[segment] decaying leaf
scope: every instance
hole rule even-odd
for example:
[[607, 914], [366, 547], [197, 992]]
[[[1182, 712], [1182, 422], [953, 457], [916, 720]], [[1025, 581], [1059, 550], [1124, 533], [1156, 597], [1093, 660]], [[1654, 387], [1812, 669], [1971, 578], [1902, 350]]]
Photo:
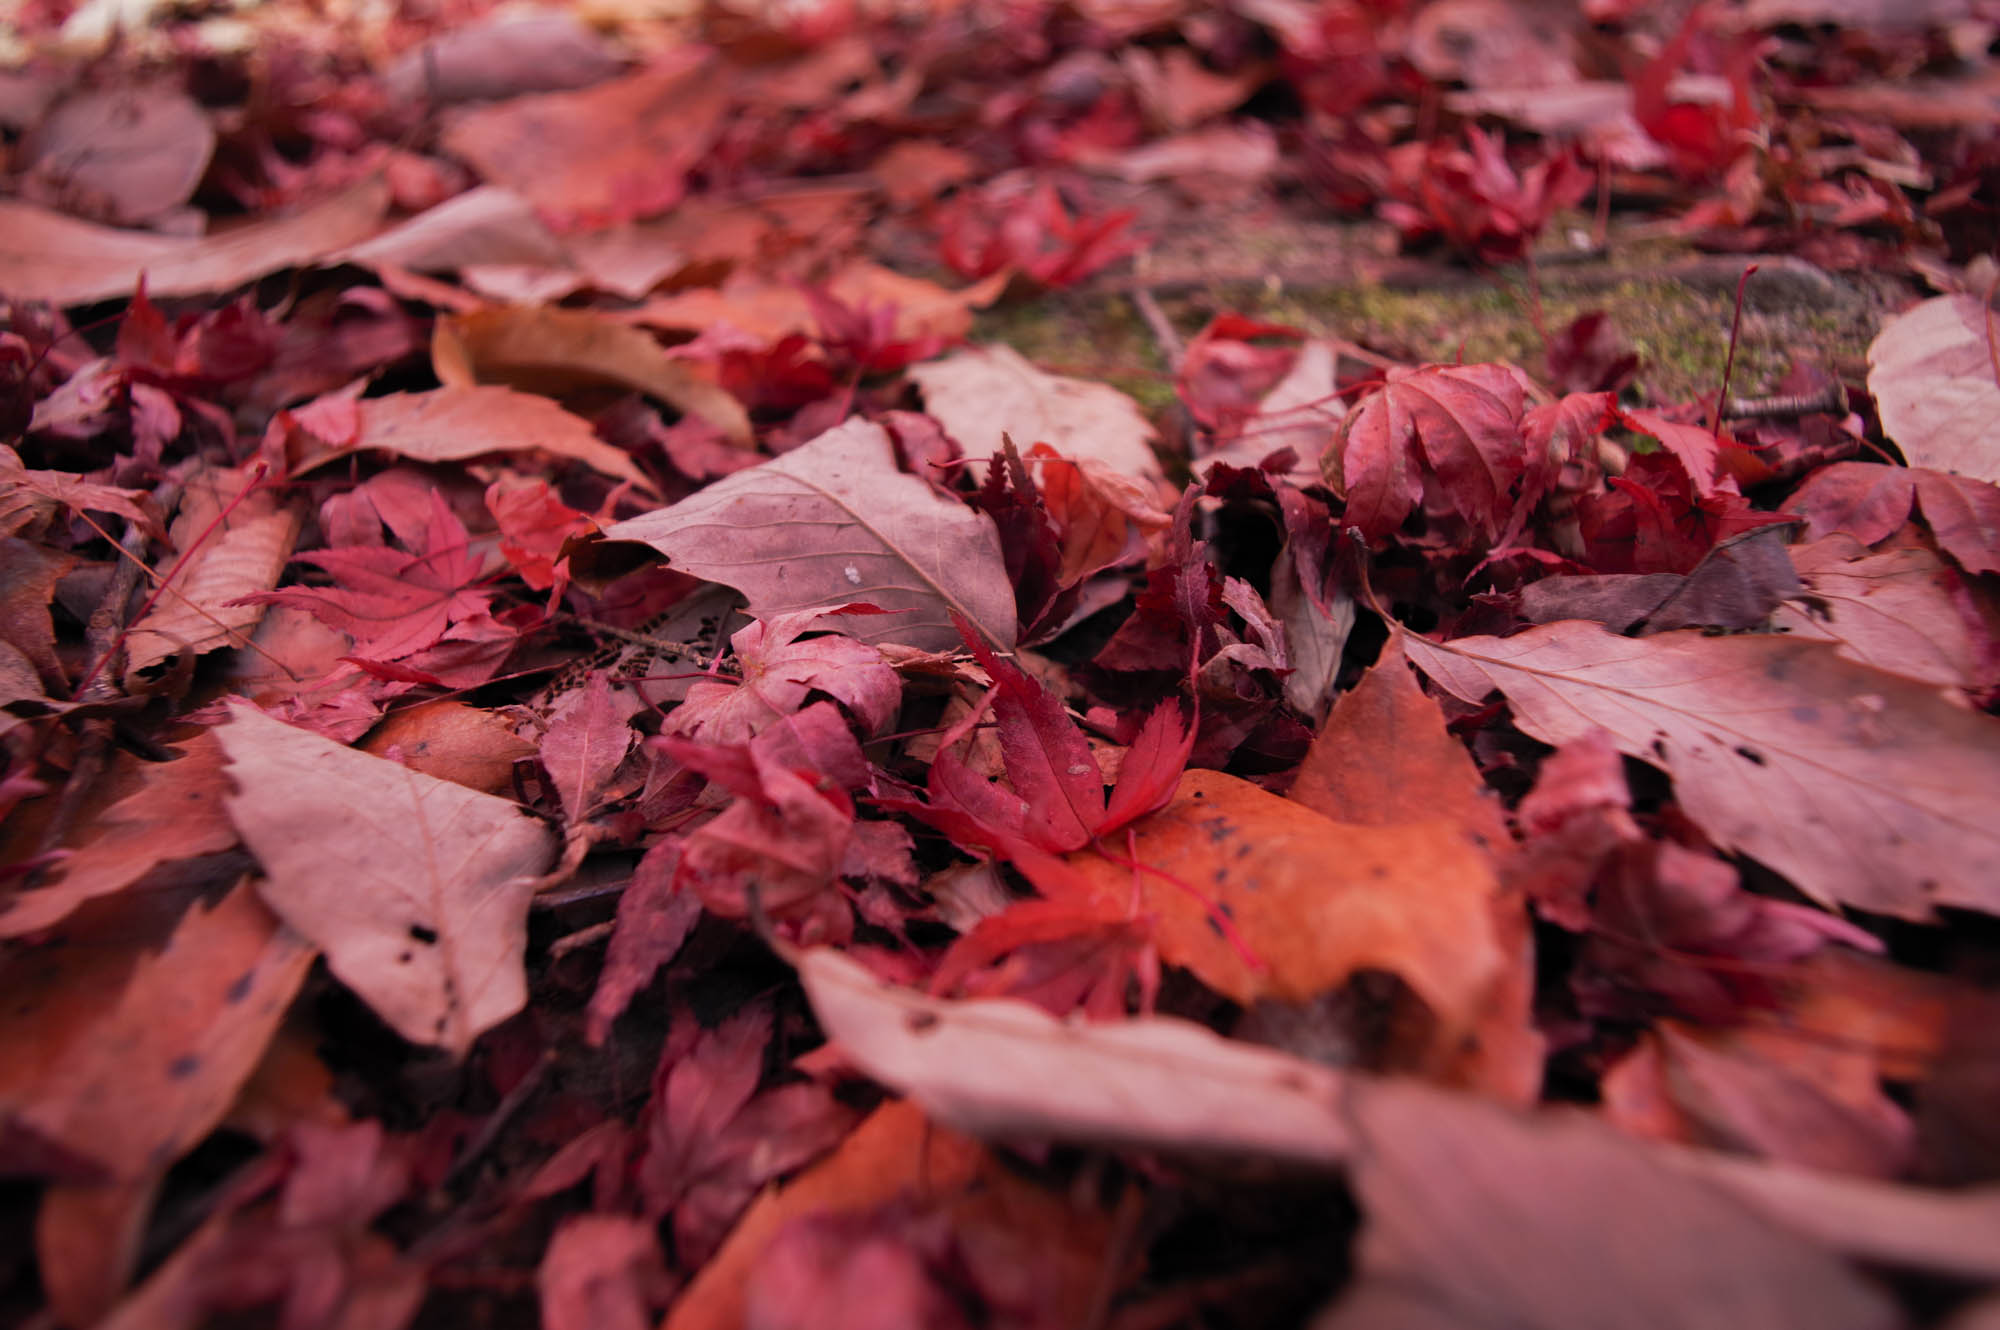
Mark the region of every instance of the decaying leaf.
[[1685, 631], [1636, 640], [1615, 636], [1592, 624], [1566, 620], [1502, 639], [1475, 636], [1441, 644], [1406, 635], [1404, 648], [1414, 663], [1449, 690], [1471, 702], [1501, 690], [1525, 731], [1558, 745], [1599, 726], [1613, 734], [1621, 751], [1668, 771], [1681, 804], [1717, 845], [1761, 859], [1817, 900], [1921, 919], [1943, 904], [2000, 912], [2000, 830], [1990, 815], [1991, 791], [2000, 787], [2000, 740], [1990, 719], [1966, 713], [1921, 684], [1846, 661], [1827, 645], [1766, 636], [1710, 637]]
[[759, 617], [861, 601], [891, 613], [854, 621], [854, 637], [939, 650], [959, 641], [949, 616], [960, 613], [991, 641], [1011, 647], [1016, 631], [1012, 589], [1006, 580], [992, 520], [939, 494], [922, 481], [897, 471], [889, 435], [878, 425], [855, 418], [778, 458], [719, 480], [685, 501], [611, 526], [607, 539], [642, 541], [668, 557], [674, 568], [739, 589]]
[[[527, 907], [535, 879], [552, 857], [555, 842], [546, 828], [511, 804], [359, 752], [274, 719], [239, 701], [219, 735], [237, 791], [227, 799], [229, 814], [267, 874], [258, 891], [286, 922], [325, 952], [331, 969], [404, 1037], [463, 1055], [480, 1033], [519, 1010], [527, 998], [523, 968]], [[318, 798], [300, 801], [298, 790], [314, 790]]]

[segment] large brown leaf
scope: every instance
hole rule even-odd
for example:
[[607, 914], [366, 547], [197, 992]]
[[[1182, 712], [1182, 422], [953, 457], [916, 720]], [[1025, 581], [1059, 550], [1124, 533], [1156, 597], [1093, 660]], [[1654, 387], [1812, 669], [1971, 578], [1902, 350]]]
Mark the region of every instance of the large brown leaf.
[[597, 438], [589, 423], [546, 398], [497, 386], [466, 386], [385, 395], [355, 402], [356, 428], [350, 439], [308, 441], [306, 454], [293, 462], [296, 475], [361, 449], [379, 449], [414, 460], [432, 463], [462, 461], [485, 454], [536, 449], [580, 463], [654, 493], [653, 484], [625, 452]]
[[850, 620], [851, 635], [869, 643], [891, 642], [927, 649], [947, 649], [961, 640], [949, 617], [955, 611], [1001, 647], [1012, 647], [1017, 629], [1014, 605], [992, 520], [896, 469], [890, 438], [880, 425], [853, 418], [788, 454], [718, 481], [680, 503], [616, 524], [605, 533], [612, 540], [642, 541], [666, 555], [676, 569], [741, 590], [753, 614], [764, 619], [801, 609], [864, 601], [895, 613]]
[[390, 189], [379, 177], [373, 177], [290, 217], [269, 219], [200, 239], [181, 239], [94, 225], [23, 203], [0, 200], [0, 286], [12, 299], [74, 305], [131, 296], [143, 272], [152, 297], [191, 295], [231, 288], [278, 270], [313, 263], [373, 234], [387, 209]]
[[1930, 298], [1887, 324], [1869, 348], [1869, 388], [1878, 402], [1883, 428], [1911, 464], [2000, 483], [2000, 440], [1996, 439], [1992, 424], [2000, 415], [2000, 386], [1993, 344], [1993, 318], [1982, 300], [1967, 293]]
[[510, 803], [402, 767], [285, 724], [238, 700], [219, 735], [237, 791], [226, 800], [231, 819], [268, 874], [259, 891], [278, 914], [326, 953], [331, 970], [404, 1037], [462, 1055], [480, 1033], [519, 1011], [525, 1002], [526, 915], [535, 879], [552, 857], [555, 841], [545, 827]]
[[491, 308], [439, 317], [433, 334], [432, 357], [439, 380], [448, 386], [468, 387], [484, 382], [557, 395], [582, 387], [609, 384], [654, 396], [683, 413], [704, 419], [742, 447], [752, 444], [752, 425], [743, 406], [725, 390], [685, 362], [668, 358], [663, 347], [644, 331], [593, 311], [536, 306]]
[[[1184, 774], [1171, 803], [1134, 826], [1134, 853], [1146, 869], [1135, 871], [1116, 842], [1111, 852], [1084, 851], [1068, 861], [1091, 887], [1090, 904], [1113, 911], [1136, 896], [1150, 917], [1162, 959], [1189, 968], [1209, 986], [1245, 1005], [1262, 998], [1302, 1003], [1339, 987], [1364, 968], [1394, 973], [1428, 1004], [1446, 1030], [1460, 1034], [1471, 1024], [1502, 968], [1503, 956], [1495, 935], [1497, 885], [1491, 863], [1452, 819], [1369, 825], [1338, 822], [1225, 773], [1195, 769]], [[1233, 940], [1219, 933], [1213, 912], [1221, 910], [1238, 936]]]
[[1980, 609], [1960, 577], [1929, 548], [1913, 546], [1872, 554], [1847, 535], [1837, 534], [1792, 550], [1793, 560], [1810, 594], [1777, 607], [1771, 625], [1800, 639], [1834, 641], [1843, 656], [1867, 665], [1945, 687], [1983, 688], [1995, 681], [1995, 662], [1989, 659], [1992, 624], [1980, 633]]
[[1679, 802], [1718, 846], [1760, 858], [1814, 898], [1917, 919], [1927, 918], [1937, 904], [2000, 912], [2000, 825], [1993, 816], [1995, 790], [2000, 790], [2000, 724], [1953, 705], [1928, 686], [1847, 661], [1826, 645], [1772, 636], [1707, 637], [1691, 631], [1634, 640], [1613, 635], [1594, 624], [1565, 620], [1507, 638], [1475, 637], [1439, 644], [1405, 634], [1405, 652], [1431, 677], [1467, 701], [1503, 691], [1524, 731], [1558, 745], [1602, 727], [1624, 752], [1671, 773]]

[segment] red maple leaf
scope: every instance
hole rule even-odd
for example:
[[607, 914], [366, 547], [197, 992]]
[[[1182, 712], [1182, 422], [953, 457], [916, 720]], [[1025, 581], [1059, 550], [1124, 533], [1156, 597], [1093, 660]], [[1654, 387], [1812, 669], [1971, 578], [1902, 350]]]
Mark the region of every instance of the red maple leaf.
[[1497, 536], [1512, 507], [1513, 487], [1526, 470], [1527, 454], [1523, 433], [1524, 381], [1517, 371], [1493, 363], [1389, 370], [1384, 387], [1363, 400], [1346, 419], [1335, 449], [1328, 454], [1347, 494], [1345, 521], [1373, 539], [1394, 534], [1428, 489], [1434, 487], [1455, 511], [1491, 539]]
[[300, 609], [353, 637], [357, 650], [376, 660], [397, 660], [438, 644], [453, 623], [486, 613], [493, 592], [475, 587], [481, 562], [470, 550], [468, 533], [439, 494], [432, 492], [429, 521], [419, 549], [408, 552], [381, 545], [356, 545], [308, 552], [295, 556], [332, 574], [336, 585], [328, 588], [295, 587], [247, 595], [235, 603], [281, 604]]

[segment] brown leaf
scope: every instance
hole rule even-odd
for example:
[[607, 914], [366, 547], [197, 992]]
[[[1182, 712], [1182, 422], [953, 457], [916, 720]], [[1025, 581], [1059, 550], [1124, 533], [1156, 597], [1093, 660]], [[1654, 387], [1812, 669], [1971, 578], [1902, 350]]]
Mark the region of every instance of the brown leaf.
[[209, 909], [196, 905], [183, 919], [163, 952], [140, 958], [115, 1005], [85, 1031], [46, 1072], [15, 1116], [49, 1139], [101, 1163], [115, 1178], [136, 1179], [164, 1170], [217, 1124], [256, 1065], [313, 959], [313, 950], [276, 920], [246, 883]]
[[2000, 416], [2000, 369], [1996, 369], [1992, 314], [1978, 297], [1962, 294], [1931, 298], [1887, 323], [1869, 348], [1869, 388], [1877, 400], [1883, 428], [1912, 466], [1952, 472], [1990, 482], [2000, 482], [2000, 445], [1995, 444], [1991, 423]]
[[268, 875], [259, 892], [287, 922], [326, 952], [330, 968], [406, 1038], [463, 1055], [480, 1033], [519, 1011], [527, 998], [523, 965], [527, 910], [534, 879], [553, 857], [554, 841], [545, 827], [509, 803], [410, 770], [277, 721], [239, 700], [219, 735], [237, 791], [226, 800], [230, 816]]
[[1672, 774], [1679, 803], [1717, 846], [1758, 857], [1816, 899], [1922, 920], [1939, 904], [2000, 911], [2000, 829], [1990, 815], [1991, 791], [2000, 787], [2000, 736], [1993, 721], [1955, 707], [1923, 685], [1845, 661], [1826, 645], [1760, 636], [1712, 638], [1690, 631], [1629, 640], [1585, 623], [1566, 620], [1506, 638], [1474, 637], [1438, 644], [1405, 634], [1405, 652], [1433, 679], [1469, 702], [1504, 691], [1522, 728], [1542, 741], [1560, 745], [1601, 725], [1625, 752]]
[[745, 408], [725, 390], [683, 361], [670, 359], [661, 345], [643, 331], [594, 311], [537, 306], [491, 308], [437, 319], [431, 352], [439, 380], [450, 388], [494, 384], [555, 396], [589, 385], [611, 384], [656, 397], [684, 414], [702, 418], [740, 446], [752, 445], [752, 426]]
[[1246, 1152], [1320, 1165], [1338, 1163], [1350, 1145], [1338, 1108], [1341, 1079], [1333, 1070], [1267, 1049], [1221, 1038], [1203, 1026], [1167, 1016], [1105, 1024], [1064, 1022], [1028, 1002], [1010, 999], [944, 1000], [884, 984], [858, 963], [829, 947], [801, 952], [794, 961], [821, 1026], [854, 1066], [921, 1104], [932, 1118], [963, 1131], [1002, 1138], [1042, 1137], [1197, 1150]]
[[[1138, 872], [1123, 862], [1122, 844], [1112, 856], [1089, 850], [1069, 860], [1093, 890], [1090, 905], [1113, 910], [1137, 895], [1152, 924], [1162, 959], [1188, 968], [1212, 988], [1245, 1005], [1265, 996], [1298, 1003], [1339, 987], [1360, 969], [1378, 969], [1399, 975], [1450, 1031], [1461, 1032], [1469, 1025], [1504, 963], [1494, 928], [1495, 877], [1491, 864], [1454, 822], [1437, 820], [1380, 826], [1341, 823], [1224, 773], [1197, 769], [1183, 775], [1172, 803], [1135, 826]], [[1241, 941], [1220, 934], [1213, 918], [1219, 908]]]
[[389, 204], [389, 189], [379, 176], [373, 176], [292, 216], [268, 219], [192, 241], [98, 226], [18, 202], [0, 200], [0, 287], [16, 300], [40, 300], [67, 306], [131, 296], [143, 272], [149, 295], [158, 298], [226, 290], [278, 270], [313, 264], [373, 234]]
[[910, 369], [907, 376], [920, 387], [927, 409], [957, 442], [968, 460], [982, 461], [1001, 452], [1003, 436], [1010, 436], [1024, 453], [1037, 443], [1047, 443], [1070, 460], [1099, 462], [1123, 474], [1145, 478], [1162, 474], [1150, 444], [1156, 432], [1131, 398], [1110, 386], [1046, 373], [1008, 347], [999, 344], [966, 350]]
[[1370, 1083], [1350, 1099], [1357, 1138], [1352, 1177], [1367, 1220], [1359, 1251], [1362, 1274], [1358, 1288], [1314, 1323], [1314, 1330], [1356, 1330], [1376, 1326], [1503, 1327], [1539, 1330], [1702, 1330], [1724, 1324], [1780, 1328], [1884, 1330], [1902, 1323], [1887, 1295], [1816, 1243], [1772, 1224], [1751, 1207], [1663, 1166], [1657, 1156], [1578, 1114], [1517, 1115], [1505, 1109], [1411, 1084]]
[[653, 1224], [634, 1217], [608, 1214], [579, 1214], [568, 1217], [550, 1239], [536, 1274], [544, 1330], [651, 1330], [653, 1307], [662, 1301], [671, 1286]]
[[535, 754], [535, 746], [517, 736], [513, 723], [498, 714], [448, 698], [393, 711], [357, 746], [364, 752], [398, 761], [409, 769], [489, 794], [503, 794], [512, 791], [514, 761]]
[[175, 554], [159, 568], [166, 586], [144, 618], [134, 625], [126, 641], [128, 679], [182, 651], [200, 654], [225, 646], [243, 647], [266, 610], [262, 603], [238, 604], [240, 598], [275, 587], [297, 539], [302, 518], [295, 508], [281, 503], [276, 489], [253, 486], [247, 469], [211, 467], [190, 478], [169, 535]]
[[802, 609], [862, 601], [894, 613], [855, 619], [853, 635], [864, 641], [942, 650], [960, 642], [949, 614], [960, 613], [991, 641], [1008, 648], [1017, 634], [1013, 598], [991, 519], [936, 492], [924, 482], [896, 470], [890, 436], [879, 426], [856, 417], [775, 460], [723, 478], [677, 504], [616, 524], [606, 531], [607, 539], [643, 541], [667, 556], [675, 568], [742, 591], [760, 619]]
[[294, 460], [293, 473], [301, 474], [362, 449], [378, 449], [418, 461], [435, 463], [461, 461], [491, 453], [538, 449], [632, 483], [647, 493], [654, 493], [652, 483], [625, 452], [599, 439], [586, 421], [545, 398], [493, 385], [392, 394], [355, 402], [359, 426], [353, 438], [332, 442], [309, 435], [306, 454]]
[[223, 756], [212, 731], [203, 730], [179, 746], [183, 756], [165, 763], [132, 763], [137, 787], [92, 822], [90, 836], [67, 856], [55, 881], [12, 897], [0, 919], [0, 937], [20, 937], [54, 925], [86, 901], [126, 888], [161, 863], [219, 852], [237, 844], [237, 835], [222, 806], [228, 786], [223, 774]]
[[[1392, 638], [1375, 665], [1336, 703], [1301, 764], [1289, 798], [1337, 821], [1387, 828], [1416, 823], [1434, 827], [1440, 818], [1454, 825], [1462, 837], [1498, 867], [1509, 859], [1515, 850], [1501, 806], [1485, 787], [1464, 745], [1447, 732], [1442, 711], [1419, 687], [1397, 640]], [[1495, 892], [1490, 907], [1504, 963], [1477, 1015], [1468, 1049], [1458, 1040], [1448, 1077], [1517, 1103], [1533, 1103], [1541, 1088], [1545, 1041], [1533, 1025], [1534, 949], [1525, 906], [1518, 891]]]

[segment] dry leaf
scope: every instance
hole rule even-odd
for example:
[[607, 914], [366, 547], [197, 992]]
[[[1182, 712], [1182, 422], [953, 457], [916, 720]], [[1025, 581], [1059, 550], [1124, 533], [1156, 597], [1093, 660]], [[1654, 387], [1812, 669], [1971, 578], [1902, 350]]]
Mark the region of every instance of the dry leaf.
[[1993, 791], [2000, 788], [2000, 723], [1955, 707], [1924, 685], [1843, 660], [1827, 645], [1766, 636], [1707, 637], [1691, 631], [1627, 640], [1590, 623], [1566, 620], [1505, 638], [1473, 637], [1440, 644], [1404, 634], [1405, 651], [1430, 677], [1469, 702], [1503, 691], [1522, 729], [1549, 744], [1563, 744], [1602, 726], [1626, 755], [1652, 763], [1674, 776], [1677, 801], [1719, 847], [1752, 855], [1785, 875], [1814, 899], [1922, 920], [1939, 904], [2000, 912], [2000, 826], [1992, 816]]
[[131, 296], [143, 272], [149, 295], [158, 298], [227, 290], [281, 269], [316, 263], [373, 234], [389, 204], [389, 188], [379, 177], [372, 177], [293, 216], [268, 219], [194, 240], [106, 228], [21, 203], [0, 200], [0, 289], [15, 299], [69, 306]]
[[540, 749], [541, 763], [555, 785], [565, 820], [572, 828], [588, 814], [637, 737], [625, 712], [614, 701], [607, 673], [593, 670], [585, 686], [567, 693], [552, 715]]
[[1013, 599], [992, 520], [896, 469], [890, 437], [882, 427], [856, 417], [774, 460], [716, 481], [682, 502], [617, 524], [605, 531], [607, 539], [641, 541], [666, 555], [676, 569], [741, 590], [753, 614], [764, 619], [802, 609], [863, 601], [893, 613], [853, 619], [851, 635], [865, 641], [943, 650], [960, 642], [949, 616], [958, 612], [991, 641], [1010, 648], [1017, 632]]
[[14, 1109], [14, 1117], [54, 1142], [102, 1164], [116, 1179], [136, 1179], [161, 1172], [213, 1129], [255, 1067], [312, 961], [314, 951], [275, 918], [247, 885], [241, 885], [211, 908], [192, 907], [161, 952], [140, 958], [115, 1005], [82, 1033]]
[[909, 369], [908, 376], [922, 391], [926, 408], [959, 444], [968, 460], [982, 461], [1001, 452], [1003, 436], [1010, 436], [1024, 454], [1036, 443], [1046, 443], [1071, 460], [1100, 462], [1125, 475], [1156, 479], [1162, 472], [1149, 444], [1156, 434], [1134, 400], [1110, 386], [1046, 373], [1003, 344], [967, 350]]
[[1328, 1068], [1253, 1045], [1223, 1039], [1203, 1026], [1166, 1016], [1106, 1024], [1065, 1023], [1032, 1004], [1010, 999], [944, 1000], [885, 984], [858, 963], [830, 948], [813, 948], [794, 961], [821, 1026], [855, 1067], [922, 1104], [931, 1118], [983, 1136], [1092, 1140], [1163, 1148], [1244, 1152], [1326, 1166], [1344, 1158], [1349, 1141], [1338, 1110], [1341, 1077]]
[[527, 998], [523, 965], [527, 910], [536, 875], [548, 867], [555, 841], [544, 826], [511, 804], [362, 753], [269, 717], [247, 703], [236, 700], [219, 735], [237, 791], [227, 799], [229, 814], [268, 876], [258, 887], [265, 899], [292, 927], [326, 951], [330, 968], [405, 1038], [463, 1055], [480, 1033], [519, 1011]]
[[[1379, 969], [1398, 975], [1425, 1001], [1448, 1031], [1466, 1030], [1504, 963], [1494, 930], [1495, 874], [1486, 855], [1471, 846], [1457, 822], [1436, 820], [1376, 826], [1341, 823], [1219, 771], [1192, 770], [1182, 777], [1172, 803], [1136, 825], [1135, 857], [1147, 870], [1127, 866], [1122, 842], [1107, 854], [1088, 850], [1069, 860], [1094, 890], [1090, 904], [1112, 910], [1137, 895], [1164, 960], [1189, 968], [1206, 984], [1244, 1005], [1264, 997], [1301, 1003], [1340, 986], [1360, 969]], [[1224, 913], [1241, 943], [1217, 931], [1214, 910]]]
[[211, 731], [201, 731], [180, 746], [182, 756], [165, 763], [131, 763], [137, 774], [137, 788], [92, 821], [92, 836], [64, 859], [59, 876], [45, 885], [12, 896], [0, 918], [0, 937], [22, 937], [53, 925], [86, 901], [126, 888], [163, 862], [216, 853], [237, 844], [237, 835], [221, 804], [228, 787], [222, 771], [223, 756]]
[[225, 646], [243, 646], [266, 610], [264, 604], [235, 604], [242, 597], [274, 588], [291, 554], [300, 529], [300, 513], [281, 503], [275, 488], [254, 487], [246, 469], [210, 467], [191, 477], [169, 535], [175, 553], [158, 569], [163, 576], [171, 574], [151, 611], [133, 627], [127, 639], [127, 679], [182, 651], [200, 654]]
[[307, 454], [294, 460], [293, 473], [300, 474], [362, 449], [378, 449], [418, 461], [434, 463], [460, 461], [490, 453], [537, 449], [627, 481], [648, 493], [654, 492], [652, 483], [625, 452], [597, 438], [589, 423], [545, 398], [493, 385], [394, 394], [357, 401], [358, 429], [353, 438], [334, 442], [308, 435]]
[[534, 755], [536, 746], [518, 737], [513, 722], [498, 714], [448, 698], [393, 711], [357, 746], [365, 752], [397, 761], [410, 769], [492, 795], [513, 790], [513, 766], [518, 759]]
[[190, 199], [208, 166], [217, 138], [204, 109], [184, 93], [164, 85], [114, 86], [82, 92], [64, 101], [23, 139], [15, 165], [25, 170], [16, 187], [21, 198], [114, 226], [138, 226], [180, 207]]
[[1575, 1112], [1521, 1116], [1502, 1108], [1414, 1085], [1383, 1082], [1358, 1086], [1350, 1101], [1357, 1144], [1351, 1167], [1366, 1223], [1359, 1250], [1361, 1279], [1313, 1330], [1371, 1330], [1379, 1326], [1488, 1327], [1527, 1330], [1706, 1330], [1719, 1325], [1886, 1330], [1902, 1323], [1887, 1295], [1820, 1245], [1768, 1222], [1750, 1207], [1663, 1165], [1658, 1156]]
[[[820, 328], [811, 300], [797, 283], [772, 281], [746, 273], [732, 277], [718, 289], [695, 289], [655, 299], [626, 315], [635, 322], [663, 329], [699, 332], [717, 323], [725, 323], [772, 344], [791, 334], [813, 336]], [[912, 342], [934, 337], [954, 342], [970, 331], [973, 310], [991, 304], [1004, 289], [1006, 274], [1000, 274], [956, 291], [867, 262], [855, 262], [838, 269], [825, 283], [828, 294], [854, 309], [869, 310], [886, 306], [894, 310], [892, 339]]]
[[432, 357], [440, 381], [450, 388], [492, 383], [554, 396], [591, 384], [611, 384], [659, 398], [684, 414], [702, 418], [740, 446], [752, 445], [752, 425], [741, 402], [685, 362], [670, 359], [661, 345], [643, 331], [594, 311], [535, 306], [495, 308], [438, 318], [433, 336]]
[[1959, 294], [1931, 298], [1887, 323], [1869, 347], [1869, 390], [1876, 398], [1884, 430], [1912, 466], [1956, 473], [1990, 482], [2000, 482], [2000, 445], [1991, 426], [2000, 416], [2000, 379], [1996, 379], [1993, 315], [1975, 295]]
[[1799, 639], [1837, 642], [1841, 656], [1869, 666], [1944, 687], [1981, 689], [1994, 683], [1995, 663], [1989, 656], [1990, 628], [1977, 636], [1961, 607], [1963, 580], [1926, 547], [1908, 547], [1872, 554], [1850, 536], [1836, 534], [1791, 552], [1808, 593], [1777, 608], [1770, 621], [1773, 628]]

